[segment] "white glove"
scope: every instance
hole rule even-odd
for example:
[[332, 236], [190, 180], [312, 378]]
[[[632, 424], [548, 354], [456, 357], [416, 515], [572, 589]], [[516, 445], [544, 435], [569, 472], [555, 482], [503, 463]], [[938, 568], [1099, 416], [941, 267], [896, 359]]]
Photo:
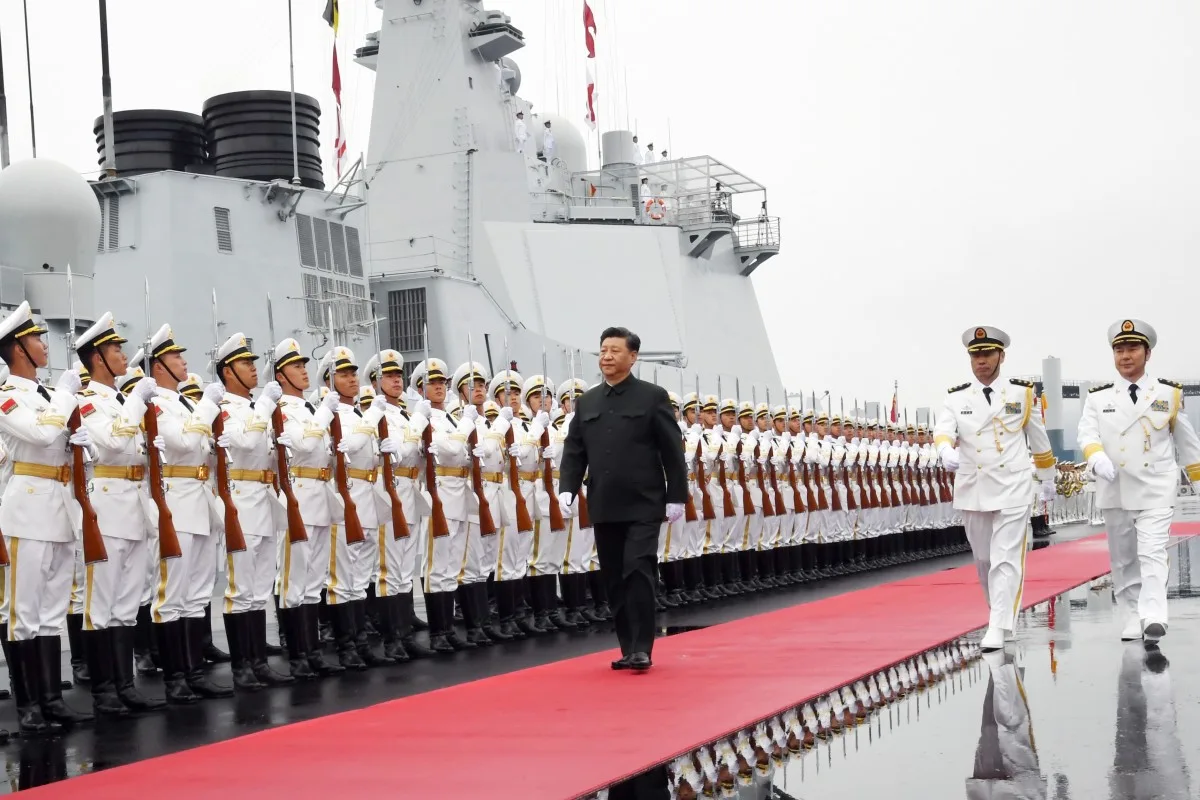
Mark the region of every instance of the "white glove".
[[744, 447], [741, 456], [741, 461], [747, 466], [751, 466], [756, 462], [753, 454], [753, 449], [749, 447]]
[[960, 464], [958, 450], [947, 444], [942, 446], [939, 452], [939, 456], [945, 469], [950, 472], [956, 471]]
[[230, 438], [227, 433], [223, 433], [217, 438], [216, 443], [217, 447], [222, 449], [226, 449], [230, 446], [231, 442]]
[[69, 443], [74, 446], [79, 446], [90, 452], [92, 449], [92, 443], [89, 432], [85, 427], [81, 426], [73, 433], [69, 437]]
[[703, 429], [700, 423], [694, 423], [690, 428], [691, 433], [695, 434], [697, 436], [701, 436], [703, 433]]
[[82, 381], [78, 371], [71, 369], [63, 372], [60, 376], [55, 386], [55, 390], [73, 395], [78, 393], [82, 388]]
[[165, 439], [160, 433], [153, 441], [153, 445], [162, 455], [165, 461], [166, 448]]
[[563, 429], [569, 429], [571, 423], [575, 416], [575, 412], [573, 411], [565, 415]]
[[519, 459], [521, 452], [523, 448], [523, 445], [515, 443], [508, 447], [507, 453], [511, 456]]
[[507, 406], [500, 407], [499, 416], [507, 420], [511, 421], [514, 415], [511, 407]]
[[435, 460], [439, 457], [440, 451], [436, 442], [431, 442], [427, 448], [428, 454], [432, 456]]
[[1097, 477], [1107, 481], [1112, 481], [1116, 479], [1116, 470], [1114, 464], [1104, 451], [1099, 451], [1091, 456], [1088, 460], [1088, 466]]
[[395, 442], [390, 436], [381, 440], [379, 446], [380, 452], [386, 454], [394, 454], [398, 452], [398, 448]]
[[462, 417], [463, 419], [469, 422], [473, 422], [478, 419], [479, 415], [478, 409], [473, 405], [468, 405], [463, 408]]
[[422, 399], [415, 404], [414, 413], [419, 414], [428, 419], [430, 419], [432, 415], [432, 404], [427, 400]]
[[277, 404], [283, 393], [281, 385], [276, 381], [270, 381], [262, 388], [261, 396]]
[[544, 430], [549, 426], [549, 414], [544, 411], [540, 411], [535, 417], [534, 422]]
[[145, 377], [138, 381], [134, 386], [131, 393], [143, 402], [148, 404], [151, 399], [156, 396], [158, 388], [155, 380], [149, 377]]
[[669, 523], [673, 523], [679, 520], [683, 515], [685, 509], [685, 505], [681, 503], [666, 503], [666, 518]]
[[337, 443], [337, 451], [344, 454], [350, 452], [351, 448], [348, 441], [345, 439], [343, 439]]
[[558, 495], [561, 510], [564, 516], [568, 516], [572, 513], [572, 509], [575, 499], [575, 495], [570, 492], [563, 492]]
[[780, 437], [780, 442], [783, 447], [789, 446], [792, 440], [792, 436], [790, 431], [785, 431]]
[[1051, 479], [1046, 481], [1042, 481], [1040, 485], [1040, 496], [1042, 501], [1048, 503], [1053, 501], [1057, 493], [1055, 482]]
[[329, 391], [321, 401], [321, 407], [336, 413], [340, 404], [340, 399], [337, 393], [333, 391]]
[[371, 406], [371, 409], [377, 409], [382, 412], [386, 410], [388, 403], [386, 396], [381, 393], [374, 396]]
[[472, 455], [476, 458], [482, 460], [486, 457], [487, 453], [486, 449], [482, 445], [477, 445], [472, 451]]
[[225, 388], [219, 381], [214, 381], [206, 386], [203, 392], [203, 399], [215, 405], [219, 405], [226, 393]]
[[288, 433], [284, 433], [276, 438], [276, 443], [287, 448], [293, 448], [294, 445]]

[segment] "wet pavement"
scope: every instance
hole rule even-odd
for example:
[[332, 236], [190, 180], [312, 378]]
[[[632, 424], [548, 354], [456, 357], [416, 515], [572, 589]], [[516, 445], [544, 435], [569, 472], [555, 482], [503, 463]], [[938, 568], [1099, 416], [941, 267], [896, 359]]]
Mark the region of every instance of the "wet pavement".
[[[945, 672], [926, 686], [880, 707], [858, 723], [824, 739], [815, 735], [811, 750], [771, 746], [786, 737], [789, 719], [784, 716], [740, 741], [732, 739], [730, 749], [717, 748], [715, 761], [719, 767], [722, 750], [735, 761], [741, 746], [750, 758], [741, 762], [745, 776], [718, 796], [807, 800], [886, 797], [892, 800], [943, 798], [1030, 800], [1183, 800], [1200, 797], [1200, 569], [1200, 538], [1186, 540], [1173, 552], [1170, 577], [1170, 624], [1168, 634], [1157, 646], [1121, 642], [1108, 577], [1025, 611], [1017, 641], [998, 653], [980, 654], [973, 644], [979, 633], [961, 644], [966, 663], [945, 668], [958, 651], [953, 648], [939, 653]], [[818, 729], [829, 720], [829, 710], [813, 702], [811, 718], [801, 706], [793, 730]]]
[[[367, 706], [404, 696], [612, 648], [616, 640], [610, 628], [601, 627], [585, 633], [543, 637], [438, 659], [344, 675], [338, 678], [170, 709], [129, 719], [91, 723], [54, 740], [13, 740], [0, 750], [5, 765], [0, 794], [234, 737], [280, 725]], [[781, 591], [744, 596], [704, 606], [674, 610], [660, 616], [660, 635], [670, 635], [915, 575], [968, 564], [969, 556], [963, 554], [828, 580]], [[804, 778], [792, 776], [799, 763], [785, 769], [778, 786], [790, 794], [790, 787], [806, 787], [798, 797], [862, 797], [844, 782], [861, 772], [851, 766], [838, 768], [839, 748], [854, 741], [845, 736], [805, 756]], [[65, 692], [66, 701], [78, 709], [90, 709], [90, 695], [84, 687]], [[1083, 525], [1063, 528], [1050, 542], [1063, 542], [1096, 532]], [[854, 731], [857, 741], [875, 740], [883, 753], [895, 745], [884, 742], [886, 730], [869, 735], [865, 727]], [[0, 700], [0, 727], [15, 730], [13, 702]], [[139, 687], [148, 694], [161, 695], [161, 681], [139, 678]], [[1023, 635], [1022, 648], [1032, 647], [1039, 633], [1035, 628]], [[212, 670], [217, 680], [230, 683], [227, 666]], [[217, 645], [225, 646], [219, 616], [214, 631]], [[894, 762], [896, 770], [904, 771], [922, 760]], [[829, 761], [818, 775], [814, 770], [818, 755]], [[960, 695], [974, 691], [982, 697], [982, 689], [968, 682]], [[881, 713], [875, 723], [899, 726]], [[1176, 633], [1174, 626], [1164, 649], [1168, 652]], [[0, 686], [8, 682], [0, 669]], [[979, 709], [971, 713], [977, 726]], [[934, 747], [916, 752], [937, 753]], [[1071, 647], [1065, 639], [1058, 649]], [[905, 713], [917, 714], [915, 706]]]

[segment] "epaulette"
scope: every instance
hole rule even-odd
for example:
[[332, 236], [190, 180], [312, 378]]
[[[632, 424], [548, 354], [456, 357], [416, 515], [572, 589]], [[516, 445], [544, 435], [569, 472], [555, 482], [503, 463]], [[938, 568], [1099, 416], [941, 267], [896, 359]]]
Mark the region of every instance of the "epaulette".
[[1009, 380], [1011, 384], [1028, 388], [1032, 388], [1034, 384], [1029, 381], [1017, 378], [1013, 378]]
[[1113, 387], [1114, 383], [1108, 383], [1096, 386], [1089, 389], [1089, 394], [1108, 389]]
[[951, 387], [947, 392], [952, 394], [965, 389], [969, 387], [971, 383], [967, 382], [957, 386]]
[[5, 383], [3, 386], [0, 386], [0, 392], [9, 391], [15, 390], [17, 388], [14, 385]]
[[1166, 385], [1170, 386], [1174, 388], [1182, 390], [1184, 385], [1167, 379], [1159, 378], [1159, 382]]
[[92, 396], [96, 395], [96, 391], [88, 389], [84, 389], [79, 392], [79, 396]]

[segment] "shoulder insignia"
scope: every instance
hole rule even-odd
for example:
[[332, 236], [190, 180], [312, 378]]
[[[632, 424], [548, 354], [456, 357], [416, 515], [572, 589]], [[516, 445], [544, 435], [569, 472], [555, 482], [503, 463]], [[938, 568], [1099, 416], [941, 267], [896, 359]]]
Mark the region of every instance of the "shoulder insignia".
[[80, 390], [79, 395], [82, 396], [93, 396], [97, 393], [93, 390], [85, 389], [81, 391]]
[[969, 387], [971, 383], [963, 383], [963, 384], [952, 387], [948, 390], [948, 393], [955, 393], [959, 391], [963, 390]]
[[219, 401], [218, 405], [223, 406], [229, 404], [230, 401], [226, 398]]
[[1183, 389], [1183, 385], [1177, 382], [1161, 378], [1159, 380], [1160, 383], [1173, 387], [1177, 389]]
[[80, 414], [84, 417], [88, 416], [95, 412], [95, 409], [92, 403], [87, 403], [79, 407]]
[[0, 386], [0, 392], [5, 392], [14, 390], [16, 388], [14, 385], [5, 383], [3, 386]]
[[1089, 389], [1089, 394], [1108, 389], [1113, 387], [1114, 383], [1107, 383], [1100, 385], [1096, 386]]
[[1011, 384], [1028, 388], [1033, 388], [1033, 383], [1029, 381], [1017, 378], [1013, 378], [1009, 380]]

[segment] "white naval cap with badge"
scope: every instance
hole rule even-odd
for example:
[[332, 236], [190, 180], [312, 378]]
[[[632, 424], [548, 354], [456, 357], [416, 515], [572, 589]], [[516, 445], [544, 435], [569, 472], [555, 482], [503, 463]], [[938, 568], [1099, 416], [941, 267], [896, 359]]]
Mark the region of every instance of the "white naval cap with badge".
[[1004, 350], [1011, 344], [1010, 337], [1006, 333], [998, 328], [990, 326], [978, 326], [966, 330], [962, 335], [962, 342], [969, 353], [986, 352], [997, 350]]
[[1152, 351], [1157, 342], [1157, 336], [1154, 328], [1144, 321], [1135, 319], [1125, 319], [1114, 323], [1108, 328], [1108, 339], [1111, 346], [1115, 347], [1120, 344], [1127, 343], [1138, 343], [1143, 344]]

